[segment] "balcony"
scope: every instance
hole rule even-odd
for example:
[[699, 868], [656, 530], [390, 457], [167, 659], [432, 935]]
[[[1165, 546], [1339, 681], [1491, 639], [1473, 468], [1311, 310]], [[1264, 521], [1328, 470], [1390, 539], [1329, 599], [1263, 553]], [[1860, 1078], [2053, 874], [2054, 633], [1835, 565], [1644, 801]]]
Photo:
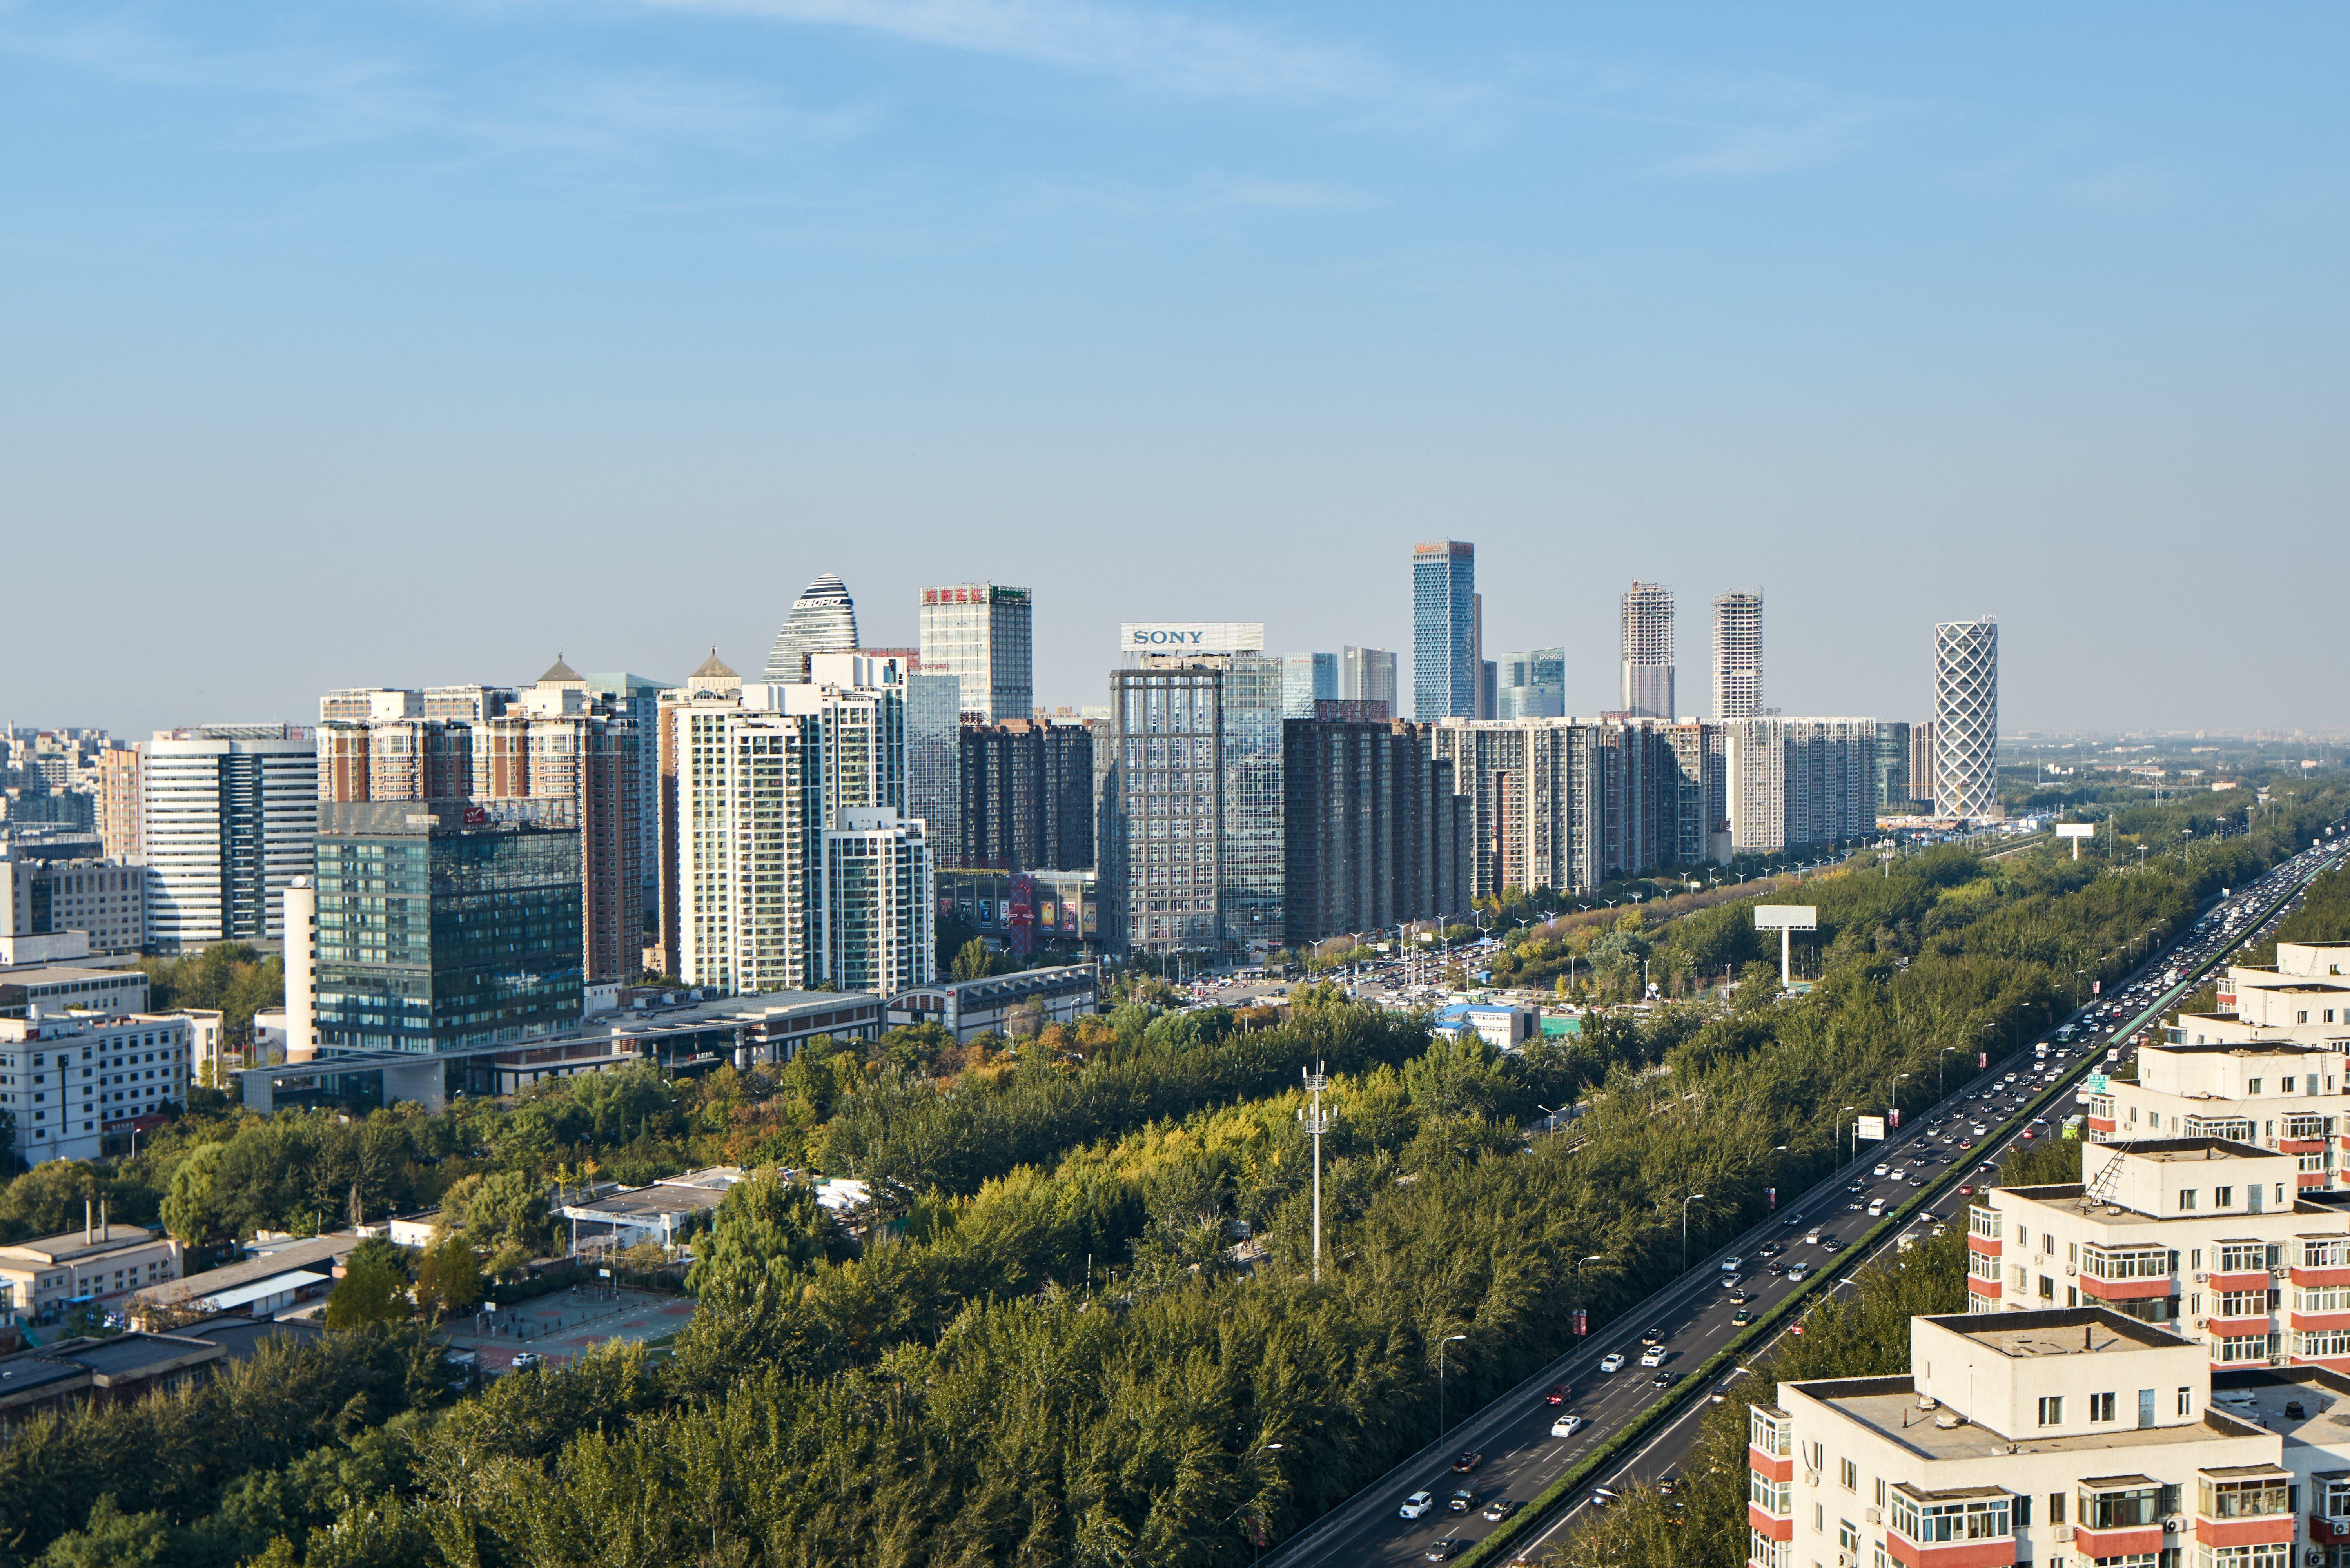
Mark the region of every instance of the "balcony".
[[1970, 1231], [1966, 1239], [1969, 1250], [1976, 1254], [1997, 1258], [2002, 1254], [2002, 1243], [1999, 1239], [1984, 1237]]
[[2163, 1276], [2109, 1280], [2095, 1277], [2084, 1272], [2077, 1276], [2077, 1284], [2084, 1296], [2101, 1302], [2115, 1302], [2144, 1300], [2168, 1296], [2176, 1293], [2170, 1277]]
[[2085, 1525], [2075, 1526], [2074, 1533], [2074, 1553], [2085, 1559], [2111, 1558], [2158, 1552], [2166, 1545], [2164, 1530], [2159, 1521], [2149, 1525], [2097, 1530]]
[[1751, 1530], [1768, 1540], [1783, 1542], [1792, 1541], [1794, 1523], [1792, 1517], [1781, 1518], [1769, 1513], [1757, 1505], [1750, 1501], [1748, 1505], [1748, 1518]]
[[1929, 1543], [1915, 1543], [1898, 1532], [1888, 1530], [1885, 1540], [1888, 1555], [1906, 1568], [2012, 1568], [2017, 1562], [2014, 1537]]
[[1792, 1455], [1773, 1457], [1761, 1449], [1750, 1446], [1748, 1452], [1749, 1467], [1751, 1471], [1773, 1481], [1787, 1481], [1793, 1480], [1794, 1461]]
[[2313, 1544], [2337, 1543], [2350, 1543], [2350, 1518], [2334, 1518], [2320, 1514], [2309, 1516], [2309, 1539]]

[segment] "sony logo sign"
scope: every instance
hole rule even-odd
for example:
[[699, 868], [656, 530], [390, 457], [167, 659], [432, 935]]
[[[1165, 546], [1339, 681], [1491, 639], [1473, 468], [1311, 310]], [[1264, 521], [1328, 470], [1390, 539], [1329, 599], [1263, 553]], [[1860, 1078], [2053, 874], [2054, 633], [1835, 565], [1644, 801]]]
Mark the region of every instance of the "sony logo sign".
[[1165, 653], [1180, 652], [1222, 653], [1245, 650], [1261, 651], [1264, 646], [1263, 623], [1194, 622], [1191, 623], [1128, 623], [1120, 626], [1120, 647], [1127, 651]]
[[1132, 646], [1197, 645], [1204, 642], [1205, 633], [1201, 630], [1152, 628], [1137, 628], [1130, 630]]

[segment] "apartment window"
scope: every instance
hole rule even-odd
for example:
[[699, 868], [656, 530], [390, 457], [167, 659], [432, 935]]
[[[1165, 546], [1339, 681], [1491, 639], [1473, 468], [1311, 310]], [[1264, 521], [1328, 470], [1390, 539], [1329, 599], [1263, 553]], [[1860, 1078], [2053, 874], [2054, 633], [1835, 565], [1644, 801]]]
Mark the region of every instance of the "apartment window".
[[1750, 1501], [1765, 1512], [1783, 1518], [1792, 1518], [1792, 1482], [1787, 1480], [1773, 1480], [1755, 1471], [1750, 1470]]
[[1846, 1557], [1856, 1560], [1858, 1555], [1859, 1541], [1857, 1530], [1850, 1520], [1840, 1520], [1837, 1538], [1840, 1553]]
[[2263, 1080], [2259, 1078], [2251, 1078], [2247, 1081], [2247, 1096], [2257, 1096], [2263, 1092]]
[[2038, 1424], [2043, 1427], [2062, 1426], [2064, 1417], [2062, 1397], [2041, 1397], [2038, 1401]]
[[1898, 1490], [1892, 1497], [1892, 1527], [1913, 1542], [1922, 1544], [2001, 1539], [2012, 1535], [2010, 1498], [2006, 1496], [1926, 1505]]
[[2152, 1487], [2112, 1490], [2085, 1491], [2080, 1494], [2078, 1521], [2081, 1526], [2095, 1531], [2142, 1527], [2157, 1523], [2160, 1517], [2158, 1490]]
[[1839, 1463], [1839, 1478], [1841, 1485], [1848, 1491], [1857, 1491], [1857, 1469], [1856, 1462], [1848, 1459], [1840, 1459]]
[[2275, 1515], [2289, 1511], [2286, 1478], [2280, 1475], [2241, 1480], [2215, 1480], [2208, 1477], [2199, 1480], [2199, 1515], [2204, 1519], [2220, 1520]]
[[2190, 1416], [2192, 1412], [2192, 1390], [2190, 1386], [2178, 1386], [2176, 1391], [2176, 1414], [2181, 1417]]
[[2214, 1208], [2230, 1208], [2233, 1203], [2233, 1189], [2230, 1187], [2221, 1187], [2214, 1189]]
[[2115, 1418], [2116, 1396], [2112, 1392], [2093, 1393], [2089, 1397], [2088, 1420], [2093, 1423], [2112, 1422]]
[[2191, 1211], [2197, 1209], [2197, 1192], [2193, 1189], [2182, 1189], [2178, 1195], [2178, 1209], [2182, 1211]]
[[1877, 1507], [1882, 1508], [1887, 1504], [1887, 1484], [1882, 1477], [1875, 1479], [1875, 1502]]
[[2062, 1491], [2047, 1494], [2047, 1522], [2052, 1526], [2064, 1524], [2066, 1521], [2066, 1495]]

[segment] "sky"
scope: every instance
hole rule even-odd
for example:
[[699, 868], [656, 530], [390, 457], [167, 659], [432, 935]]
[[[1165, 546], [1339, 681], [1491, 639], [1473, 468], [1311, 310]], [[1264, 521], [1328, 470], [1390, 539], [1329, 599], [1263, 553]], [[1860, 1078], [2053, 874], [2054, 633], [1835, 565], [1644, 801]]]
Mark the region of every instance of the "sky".
[[1616, 597], [1636, 576], [1678, 589], [1681, 708], [1705, 712], [1711, 594], [1765, 590], [1767, 701], [1790, 712], [1928, 717], [1936, 620], [2000, 618], [2005, 729], [2350, 726], [2341, 649], [2350, 14], [2338, 7], [1127, 4], [1124, 0], [348, 0], [337, 5], [0, 2], [0, 722], [111, 726], [310, 718], [328, 687], [529, 681], [560, 651], [577, 668], [680, 678], [711, 648], [753, 674], [800, 588], [827, 570], [848, 582], [868, 643], [911, 643], [920, 586], [988, 577], [1033, 588], [1040, 702], [1099, 703], [1121, 620], [1262, 619], [1273, 649], [1409, 648], [1409, 546], [1421, 538], [1475, 542], [1490, 651], [1565, 644], [1570, 712], [1616, 705]]

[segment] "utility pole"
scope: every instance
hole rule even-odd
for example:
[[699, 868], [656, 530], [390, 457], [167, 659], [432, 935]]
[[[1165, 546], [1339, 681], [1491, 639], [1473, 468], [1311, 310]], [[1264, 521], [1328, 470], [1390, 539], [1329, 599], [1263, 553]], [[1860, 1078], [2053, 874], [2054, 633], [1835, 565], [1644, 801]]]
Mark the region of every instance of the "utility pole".
[[1301, 1069], [1305, 1085], [1310, 1096], [1310, 1108], [1299, 1113], [1300, 1123], [1313, 1141], [1313, 1275], [1315, 1284], [1320, 1281], [1322, 1212], [1319, 1151], [1321, 1137], [1330, 1130], [1330, 1121], [1321, 1106], [1321, 1094], [1328, 1085], [1325, 1064], [1317, 1061], [1313, 1070]]

